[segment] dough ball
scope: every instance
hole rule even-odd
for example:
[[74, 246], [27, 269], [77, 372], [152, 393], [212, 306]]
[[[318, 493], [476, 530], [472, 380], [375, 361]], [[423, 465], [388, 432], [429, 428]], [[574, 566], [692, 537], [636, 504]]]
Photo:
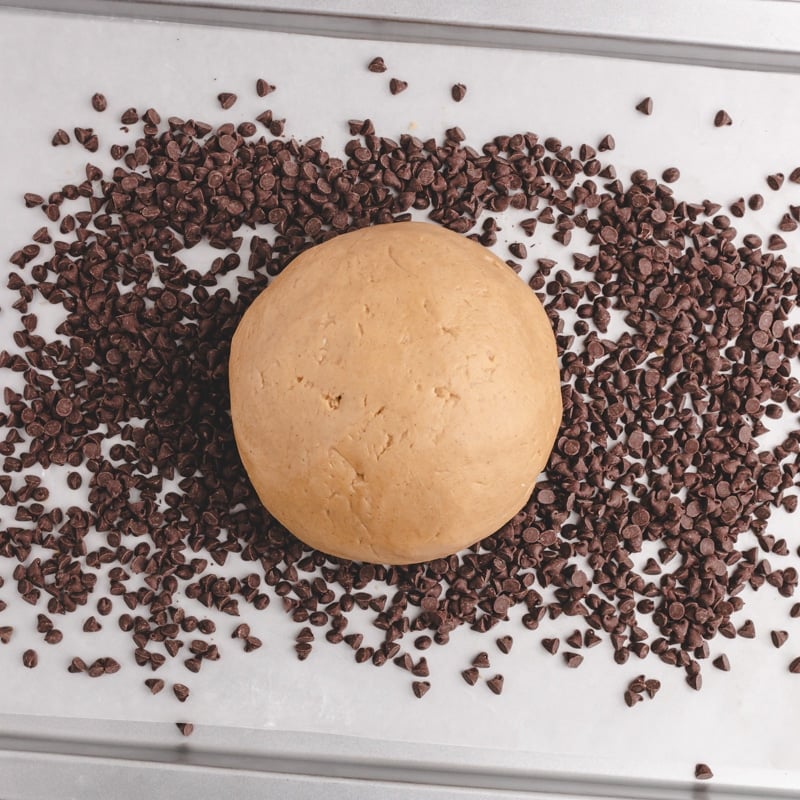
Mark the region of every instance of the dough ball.
[[270, 513], [305, 543], [336, 557], [400, 565], [447, 556], [493, 533], [523, 508], [553, 446], [563, 410], [555, 339], [545, 311], [533, 292], [495, 255], [465, 237], [428, 223], [383, 224], [339, 236], [302, 253], [252, 303], [234, 334], [230, 359], [231, 408], [235, 435], [242, 461], [257, 493]]

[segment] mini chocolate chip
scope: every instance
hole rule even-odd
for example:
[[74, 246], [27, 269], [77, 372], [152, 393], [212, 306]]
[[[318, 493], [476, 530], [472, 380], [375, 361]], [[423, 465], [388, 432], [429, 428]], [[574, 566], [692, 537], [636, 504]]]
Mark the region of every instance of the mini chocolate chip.
[[157, 694], [163, 690], [165, 686], [165, 682], [161, 679], [149, 678], [144, 681], [144, 683], [151, 692], [153, 694]]
[[375, 73], [381, 73], [385, 72], [387, 68], [383, 58], [379, 56], [376, 56], [369, 62], [368, 67], [368, 71]]
[[653, 102], [652, 98], [648, 96], [643, 99], [635, 106], [636, 110], [646, 115], [651, 115], [653, 111]]
[[32, 649], [27, 649], [23, 654], [22, 658], [22, 662], [25, 667], [30, 668], [35, 668], [38, 663], [38, 656], [36, 652]]
[[507, 654], [511, 651], [513, 644], [513, 638], [508, 635], [496, 639], [496, 644], [498, 648], [502, 653]]
[[104, 95], [100, 93], [96, 93], [91, 97], [91, 102], [92, 106], [95, 111], [102, 112], [106, 110], [107, 106], [107, 101]]

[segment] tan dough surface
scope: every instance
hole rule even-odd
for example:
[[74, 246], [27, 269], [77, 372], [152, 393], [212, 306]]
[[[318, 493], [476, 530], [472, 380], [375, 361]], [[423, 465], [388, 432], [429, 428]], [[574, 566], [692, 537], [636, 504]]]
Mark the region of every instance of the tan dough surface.
[[339, 236], [302, 254], [259, 296], [245, 314], [233, 338], [230, 365], [232, 415], [237, 444], [247, 473], [266, 508], [301, 540], [329, 554], [357, 560], [401, 564], [427, 560], [453, 553], [493, 533], [521, 509], [550, 453], [562, 414], [556, 346], [550, 323], [534, 293], [496, 256], [463, 236], [428, 223], [386, 224]]

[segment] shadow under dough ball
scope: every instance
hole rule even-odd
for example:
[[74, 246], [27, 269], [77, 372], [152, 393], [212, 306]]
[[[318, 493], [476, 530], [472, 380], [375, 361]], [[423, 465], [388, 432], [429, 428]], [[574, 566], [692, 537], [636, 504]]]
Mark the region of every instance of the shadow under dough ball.
[[397, 564], [419, 562], [449, 555], [492, 534], [524, 506], [552, 448], [563, 411], [555, 338], [547, 315], [533, 292], [497, 256], [463, 236], [429, 223], [404, 222], [371, 227], [336, 237], [301, 254], [253, 301], [233, 337], [230, 361], [232, 419], [239, 452], [255, 490], [270, 513], [305, 543], [329, 554], [353, 560]]

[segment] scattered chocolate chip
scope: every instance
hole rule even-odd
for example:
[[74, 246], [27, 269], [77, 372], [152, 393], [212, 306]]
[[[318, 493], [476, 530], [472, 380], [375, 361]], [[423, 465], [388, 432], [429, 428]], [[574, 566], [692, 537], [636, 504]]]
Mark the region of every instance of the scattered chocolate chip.
[[256, 91], [258, 96], [262, 98], [275, 91], [276, 87], [273, 85], [268, 83], [266, 80], [259, 78], [256, 82]]
[[723, 653], [722, 655], [718, 656], [711, 662], [716, 668], [721, 670], [724, 672], [728, 672], [731, 667], [730, 661], [728, 661], [728, 657]]
[[662, 180], [666, 183], [670, 184], [676, 182], [680, 177], [680, 170], [675, 167], [671, 167], [664, 170], [662, 174]]
[[794, 674], [800, 673], [800, 656], [791, 661], [789, 667], [789, 671]]
[[12, 637], [14, 630], [13, 626], [0, 626], [0, 644], [8, 644]]
[[217, 98], [220, 105], [223, 109], [227, 110], [231, 108], [236, 102], [238, 98], [236, 94], [228, 92], [224, 92], [219, 94], [218, 94]]
[[601, 152], [611, 151], [615, 149], [615, 142], [614, 137], [607, 133], [601, 140], [598, 146], [598, 150]]
[[408, 86], [408, 82], [393, 77], [390, 81], [390, 91], [392, 95], [396, 95], [406, 90]]
[[558, 638], [545, 638], [540, 641], [542, 645], [546, 651], [552, 655], [555, 655], [558, 651], [560, 642]]
[[32, 649], [28, 649], [23, 653], [22, 660], [23, 665], [27, 668], [35, 668], [38, 664], [38, 656], [36, 652]]
[[784, 239], [780, 235], [776, 234], [772, 234], [769, 238], [768, 243], [768, 249], [774, 251], [782, 250], [786, 248], [786, 243]]
[[486, 683], [489, 689], [496, 695], [500, 695], [503, 690], [504, 678], [501, 674], [497, 674], [491, 678], [486, 680]]
[[472, 667], [462, 671], [461, 674], [464, 680], [470, 685], [475, 685], [477, 681], [479, 676], [479, 672], [477, 668]]
[[761, 194], [756, 193], [750, 196], [748, 200], [748, 205], [751, 210], [760, 210], [764, 204], [764, 200]]
[[51, 143], [54, 146], [59, 146], [69, 144], [70, 141], [70, 137], [66, 130], [58, 129], [52, 138]]
[[513, 644], [513, 639], [510, 635], [506, 635], [497, 639], [496, 644], [498, 648], [502, 653], [507, 654], [511, 651]]
[[451, 88], [451, 93], [452, 99], [456, 102], [461, 102], [466, 95], [467, 91], [467, 87], [462, 83], [455, 83]]
[[783, 630], [773, 630], [770, 634], [771, 640], [775, 648], [780, 648], [788, 639], [789, 635], [787, 631]]
[[744, 638], [755, 638], [756, 633], [754, 623], [750, 620], [746, 620], [740, 627], [737, 631], [738, 635]]
[[715, 127], [720, 127], [732, 125], [732, 119], [729, 115], [725, 110], [719, 110], [716, 114], [714, 118], [714, 123]]
[[429, 690], [431, 685], [429, 681], [413, 681], [412, 684], [412, 689], [415, 697], [420, 698], [424, 696]]
[[770, 175], [765, 179], [770, 189], [774, 191], [779, 190], [782, 186], [784, 182], [784, 173], [775, 173]]
[[184, 703], [189, 696], [191, 690], [183, 684], [175, 683], [172, 688], [174, 694], [178, 701]]
[[387, 69], [383, 58], [379, 56], [376, 56], [369, 62], [368, 67], [368, 71], [375, 73], [384, 73]]
[[59, 629], [53, 628], [44, 635], [44, 641], [48, 644], [56, 644], [60, 643], [63, 639], [63, 634]]
[[83, 632], [96, 632], [102, 629], [101, 625], [94, 616], [90, 616], [83, 624]]
[[182, 735], [186, 737], [192, 735], [195, 726], [191, 723], [183, 722], [175, 722], [176, 726], [179, 730]]
[[635, 106], [636, 110], [646, 115], [651, 115], [653, 111], [653, 100], [650, 96], [646, 97]]
[[154, 678], [149, 678], [144, 681], [144, 683], [151, 692], [153, 694], [157, 694], [163, 690], [165, 686], [165, 682], [163, 680]]
[[472, 662], [472, 665], [480, 669], [489, 668], [490, 664], [488, 653], [483, 651], [477, 654]]
[[577, 653], [569, 652], [564, 652], [563, 656], [566, 666], [570, 668], [577, 668], [583, 661], [583, 656]]
[[701, 780], [705, 780], [709, 779], [713, 777], [713, 772], [707, 764], [703, 763], [698, 763], [695, 767], [694, 774], [696, 779]]
[[107, 101], [104, 95], [100, 93], [96, 93], [91, 97], [91, 102], [92, 106], [95, 111], [102, 112], [106, 110], [107, 106]]

